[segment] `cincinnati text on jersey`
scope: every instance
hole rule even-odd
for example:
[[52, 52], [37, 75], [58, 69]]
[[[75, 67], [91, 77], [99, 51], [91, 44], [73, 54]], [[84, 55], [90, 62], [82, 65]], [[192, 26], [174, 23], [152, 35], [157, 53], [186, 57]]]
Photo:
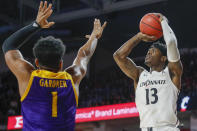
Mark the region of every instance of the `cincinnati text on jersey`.
[[140, 87], [151, 85], [155, 85], [162, 84], [162, 85], [166, 84], [166, 80], [145, 80], [147, 81], [143, 82], [140, 83]]

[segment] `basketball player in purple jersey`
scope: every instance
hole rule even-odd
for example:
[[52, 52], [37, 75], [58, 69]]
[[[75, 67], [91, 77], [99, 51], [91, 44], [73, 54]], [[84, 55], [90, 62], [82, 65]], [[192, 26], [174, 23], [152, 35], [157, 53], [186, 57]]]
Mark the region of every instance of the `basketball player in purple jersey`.
[[23, 42], [30, 36], [34, 33], [44, 28], [48, 28], [55, 24], [52, 22], [48, 22], [47, 19], [51, 16], [52, 12], [52, 4], [47, 5], [47, 1], [43, 2], [41, 1], [37, 17], [35, 22], [19, 30], [6, 39], [2, 47], [5, 57], [6, 62], [9, 68], [14, 74], [18, 80], [20, 96], [21, 96], [21, 101], [23, 120], [23, 131], [74, 131], [75, 123], [76, 105], [77, 107], [78, 101], [79, 89], [78, 89], [80, 82], [85, 75], [86, 74], [87, 66], [96, 48], [98, 39], [101, 37], [103, 30], [106, 26], [106, 22], [101, 26], [100, 20], [96, 19], [95, 18], [93, 30], [88, 40], [85, 45], [80, 48], [76, 57], [72, 65], [63, 71], [62, 72], [63, 62], [63, 56], [65, 51], [65, 47], [62, 41], [51, 36], [45, 38], [41, 38], [34, 46], [33, 51], [35, 58], [35, 62], [37, 69], [30, 63], [25, 60], [22, 55], [18, 48], [22, 46]]

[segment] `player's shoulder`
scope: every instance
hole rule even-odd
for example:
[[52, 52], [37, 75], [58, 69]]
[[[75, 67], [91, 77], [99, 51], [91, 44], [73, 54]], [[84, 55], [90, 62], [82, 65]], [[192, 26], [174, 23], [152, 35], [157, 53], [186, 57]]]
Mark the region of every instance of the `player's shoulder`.
[[63, 71], [69, 72], [68, 73], [72, 76], [80, 76], [85, 74], [85, 72], [84, 68], [81, 67], [74, 64], [70, 66]]
[[146, 69], [140, 66], [137, 66], [137, 67], [139, 71], [139, 78], [142, 74], [146, 73], [149, 73]]
[[75, 72], [75, 71], [77, 67], [76, 65], [72, 65], [68, 67], [63, 71], [69, 73], [71, 76], [76, 73]]
[[138, 70], [142, 72], [146, 69], [141, 66], [137, 66]]
[[139, 72], [138, 75], [136, 82], [137, 84], [141, 78], [144, 74], [148, 73], [148, 71], [144, 68], [140, 66], [137, 66]]

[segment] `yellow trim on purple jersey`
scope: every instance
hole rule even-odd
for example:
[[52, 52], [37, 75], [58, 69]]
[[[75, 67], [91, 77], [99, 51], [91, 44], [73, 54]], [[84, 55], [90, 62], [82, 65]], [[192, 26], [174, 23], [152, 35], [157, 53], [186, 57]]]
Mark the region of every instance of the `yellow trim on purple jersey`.
[[67, 74], [69, 79], [71, 79], [73, 90], [74, 92], [77, 105], [78, 107], [78, 96], [76, 91], [74, 82], [73, 81], [72, 77], [68, 72]]
[[21, 102], [25, 99], [28, 94], [32, 84], [34, 76], [32, 71], [32, 73], [28, 84], [28, 85], [25, 91], [20, 100], [21, 100]]

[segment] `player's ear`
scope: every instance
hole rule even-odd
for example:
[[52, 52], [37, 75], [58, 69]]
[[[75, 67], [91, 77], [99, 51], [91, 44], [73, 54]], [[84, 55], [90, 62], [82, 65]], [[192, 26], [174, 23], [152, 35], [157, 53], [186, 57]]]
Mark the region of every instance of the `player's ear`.
[[167, 59], [167, 57], [166, 56], [162, 56], [161, 59], [161, 61], [165, 63]]
[[36, 57], [35, 62], [36, 67], [39, 67], [39, 62], [37, 58]]
[[59, 66], [59, 70], [62, 70], [63, 68], [63, 60], [61, 60]]

